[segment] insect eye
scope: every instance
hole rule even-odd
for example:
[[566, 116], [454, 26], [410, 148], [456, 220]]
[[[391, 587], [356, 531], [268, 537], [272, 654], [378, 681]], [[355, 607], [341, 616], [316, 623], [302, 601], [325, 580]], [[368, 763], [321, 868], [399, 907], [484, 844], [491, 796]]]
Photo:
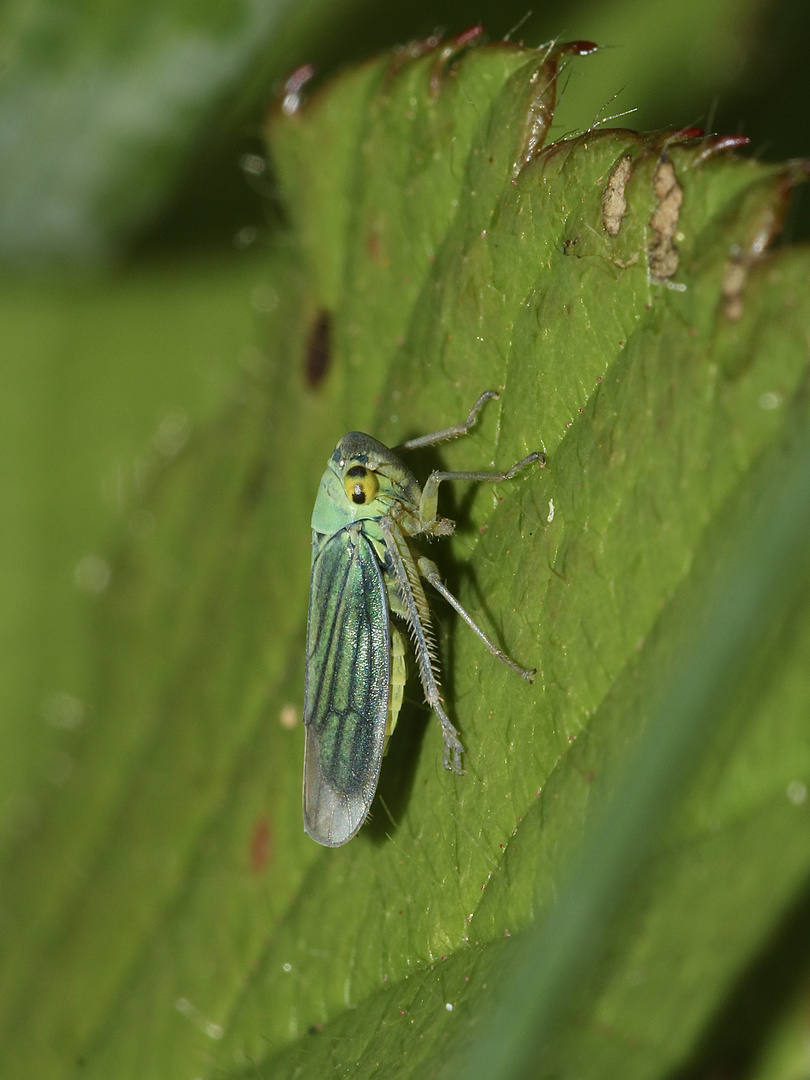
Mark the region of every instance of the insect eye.
[[378, 492], [379, 484], [376, 475], [363, 466], [355, 465], [347, 470], [344, 480], [344, 487], [347, 495], [356, 505], [363, 505], [373, 500]]

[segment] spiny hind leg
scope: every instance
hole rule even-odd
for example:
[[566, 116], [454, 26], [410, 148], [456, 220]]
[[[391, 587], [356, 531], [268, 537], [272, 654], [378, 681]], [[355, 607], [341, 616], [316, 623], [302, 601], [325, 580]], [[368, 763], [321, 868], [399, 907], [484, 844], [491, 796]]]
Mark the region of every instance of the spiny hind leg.
[[424, 592], [417, 563], [407, 543], [401, 548], [397, 541], [391, 521], [385, 518], [379, 523], [390, 561], [388, 594], [391, 611], [405, 619], [410, 629], [420, 679], [426, 701], [441, 723], [444, 742], [443, 761], [446, 768], [461, 773], [461, 757], [464, 752], [458, 733], [444, 711], [438, 682], [438, 666], [434, 654], [429, 607]]

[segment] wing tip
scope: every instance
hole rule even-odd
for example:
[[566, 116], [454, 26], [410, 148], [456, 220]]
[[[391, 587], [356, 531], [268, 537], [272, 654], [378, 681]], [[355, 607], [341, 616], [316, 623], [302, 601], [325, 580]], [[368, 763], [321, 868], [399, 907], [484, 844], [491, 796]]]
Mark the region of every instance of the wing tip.
[[[341, 803], [334, 793], [321, 786], [315, 805], [308, 805], [306, 789], [304, 795], [303, 817], [304, 833], [321, 846], [332, 848], [343, 846], [356, 835], [362, 826], [367, 816], [365, 807], [360, 808]], [[363, 811], [358, 814], [357, 809]]]
[[305, 834], [324, 847], [341, 847], [355, 836], [366, 820], [374, 789], [371, 790], [371, 799], [365, 790], [352, 794], [334, 787], [324, 776], [318, 764], [317, 754], [311, 744], [311, 740], [307, 738], [304, 763], [303, 792], [303, 822]]

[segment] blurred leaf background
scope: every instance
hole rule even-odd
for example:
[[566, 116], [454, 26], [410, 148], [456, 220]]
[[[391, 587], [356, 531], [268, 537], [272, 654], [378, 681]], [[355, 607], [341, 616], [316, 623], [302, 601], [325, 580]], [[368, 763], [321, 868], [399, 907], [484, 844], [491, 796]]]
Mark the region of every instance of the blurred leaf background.
[[[587, 127], [597, 118], [637, 110], [617, 123], [643, 130], [690, 125], [751, 136], [754, 154], [773, 161], [810, 153], [808, 73], [803, 48], [810, 18], [802, 7], [786, 3], [734, 2], [550, 4], [528, 17], [524, 6], [415, 5], [391, 12], [366, 3], [115, 4], [16, 2], [0, 12], [0, 254], [3, 276], [0, 353], [6, 388], [0, 407], [3, 458], [0, 620], [3, 660], [0, 700], [0, 844], [11, 852], [32, 833], [46, 792], [63, 784], [72, 763], [63, 748], [63, 731], [82, 725], [85, 689], [99, 649], [88, 601], [106, 587], [110, 548], [127, 548], [132, 510], [158, 470], [239, 401], [241, 379], [257, 367], [266, 310], [276, 302], [265, 274], [265, 253], [284, 213], [264, 157], [263, 118], [282, 77], [298, 64], [313, 63], [323, 75], [375, 52], [445, 29], [453, 33], [482, 20], [495, 38], [508, 32], [531, 44], [554, 37], [595, 39], [603, 48], [587, 64], [574, 67], [564, 84], [552, 136]], [[800, 201], [786, 225], [786, 240], [802, 240], [808, 230]]]

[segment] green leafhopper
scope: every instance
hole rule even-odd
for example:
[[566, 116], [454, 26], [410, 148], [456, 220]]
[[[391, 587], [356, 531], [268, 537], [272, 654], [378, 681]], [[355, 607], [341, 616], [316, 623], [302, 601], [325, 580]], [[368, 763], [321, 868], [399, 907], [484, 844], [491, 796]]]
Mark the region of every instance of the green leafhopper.
[[386, 742], [395, 727], [405, 684], [405, 639], [392, 614], [409, 629], [425, 699], [441, 724], [444, 741], [443, 764], [458, 773], [464, 748], [442, 705], [437, 656], [423, 579], [446, 599], [494, 656], [530, 682], [536, 672], [521, 668], [495, 646], [441, 581], [436, 565], [411, 546], [415, 535], [446, 536], [454, 531], [453, 521], [437, 516], [438, 488], [443, 481], [501, 482], [533, 463], [545, 464], [544, 455], [535, 451], [504, 472], [479, 471], [433, 472], [422, 488], [398, 454], [467, 434], [486, 400], [499, 397], [493, 390], [482, 393], [463, 423], [401, 444], [393, 451], [362, 432], [350, 432], [338, 442], [322, 477], [312, 516], [313, 547], [308, 621], [304, 715], [305, 733], [303, 812], [305, 833], [323, 846], [338, 847], [352, 838], [364, 823], [376, 790]]

